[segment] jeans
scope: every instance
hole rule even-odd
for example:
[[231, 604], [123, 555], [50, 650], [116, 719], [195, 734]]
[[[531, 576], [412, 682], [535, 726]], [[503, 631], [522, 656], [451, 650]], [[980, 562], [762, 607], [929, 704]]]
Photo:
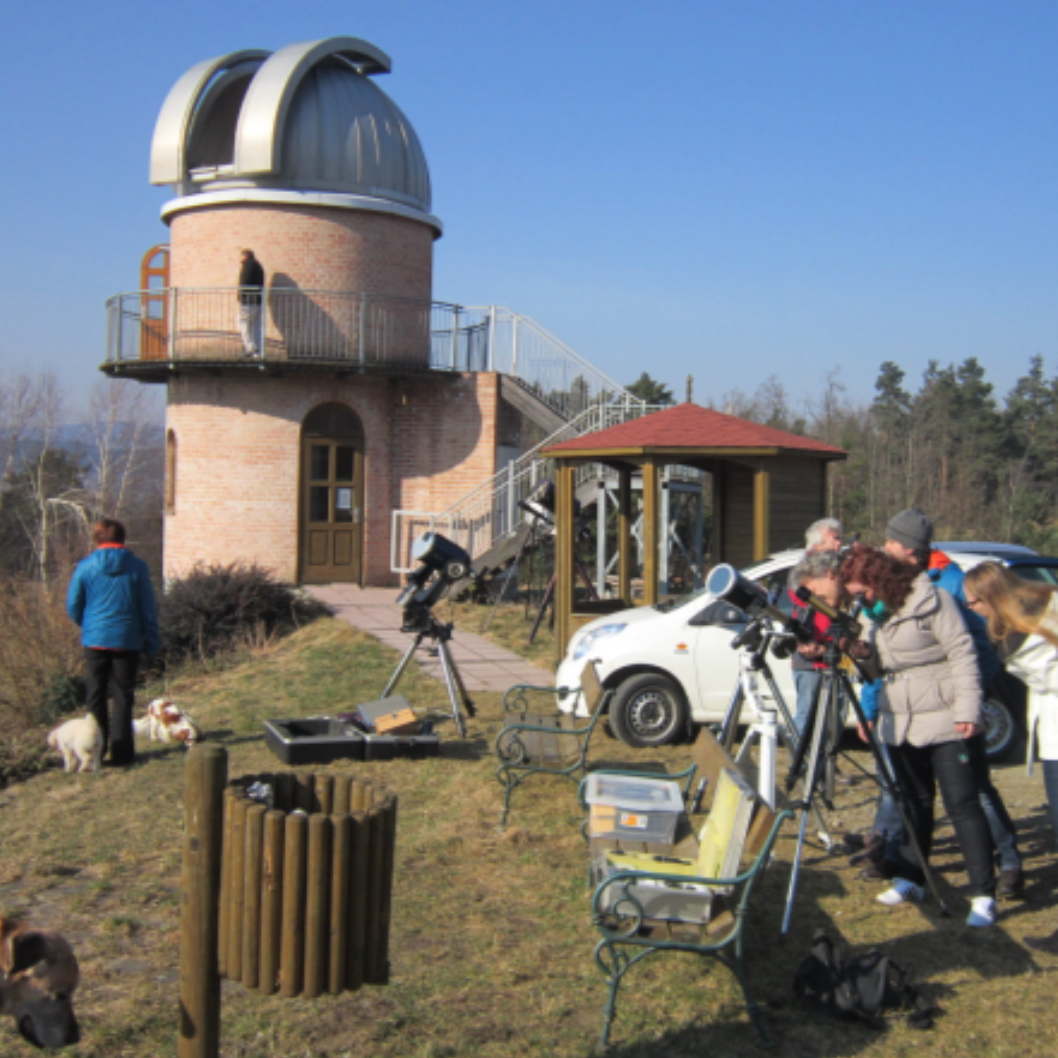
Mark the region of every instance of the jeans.
[[1056, 834], [1058, 834], [1058, 760], [1042, 760], [1042, 766], [1044, 782], [1052, 824]]
[[[978, 734], [974, 739], [915, 746], [907, 742], [888, 749], [897, 780], [905, 792], [909, 819], [923, 857], [928, 861], [933, 840], [935, 791], [939, 785], [944, 806], [954, 829], [966, 866], [973, 895], [994, 897], [996, 882], [993, 859], [994, 845], [980, 798], [979, 768], [975, 762], [976, 754], [984, 752], [984, 738]], [[896, 866], [899, 876], [920, 885], [924, 883], [925, 875], [909, 842], [902, 846]]]
[[[1000, 871], [1021, 870], [1022, 860], [1017, 842], [1017, 830], [998, 791], [991, 782], [983, 739], [971, 739], [966, 743], [977, 778], [980, 801], [998, 855]], [[900, 848], [904, 841], [903, 825], [894, 800], [883, 790], [879, 796], [874, 823], [872, 829], [883, 837], [885, 844], [884, 858], [895, 864], [900, 861]], [[1055, 794], [1058, 798], [1058, 761], [1055, 761]], [[882, 745], [883, 753], [891, 748]], [[1058, 830], [1058, 816], [1055, 817]]]
[[[109, 650], [85, 648], [85, 674], [88, 709], [97, 720], [103, 736], [102, 754], [106, 754], [108, 743], [111, 750], [110, 760], [112, 764], [124, 765], [132, 763], [135, 757], [133, 726], [134, 690], [139, 658], [138, 651]], [[113, 698], [113, 726], [109, 722], [108, 697], [111, 693]]]
[[256, 355], [260, 354], [262, 342], [262, 303], [240, 303], [238, 314], [238, 325], [244, 350], [247, 354]]
[[793, 675], [797, 696], [796, 710], [794, 718], [794, 725], [799, 736], [803, 734], [806, 726], [813, 701], [822, 682], [822, 670], [803, 670], [793, 669]]

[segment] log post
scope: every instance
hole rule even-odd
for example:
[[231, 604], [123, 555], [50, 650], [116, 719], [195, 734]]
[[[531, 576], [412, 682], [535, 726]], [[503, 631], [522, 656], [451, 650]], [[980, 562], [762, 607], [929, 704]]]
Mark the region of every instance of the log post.
[[177, 1051], [179, 1058], [218, 1058], [220, 1039], [220, 979], [218, 969], [219, 906], [225, 790], [228, 760], [226, 751], [217, 744], [208, 743], [191, 748], [186, 764], [185, 827], [181, 896], [180, 1000]]

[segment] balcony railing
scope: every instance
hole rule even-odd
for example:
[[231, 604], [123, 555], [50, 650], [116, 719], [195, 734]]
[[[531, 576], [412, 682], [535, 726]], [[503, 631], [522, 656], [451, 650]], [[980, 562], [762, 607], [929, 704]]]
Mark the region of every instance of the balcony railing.
[[[564, 418], [574, 418], [595, 405], [626, 396], [623, 388], [530, 318], [501, 307], [467, 307], [441, 302], [396, 298], [360, 293], [272, 287], [265, 291], [261, 317], [262, 361], [324, 365], [347, 364], [365, 368], [414, 367], [446, 371], [497, 371], [509, 375]], [[239, 324], [238, 288], [168, 288], [115, 295], [108, 301], [107, 364], [170, 365], [234, 363], [246, 357]]]
[[[273, 288], [265, 292], [260, 324], [264, 361], [341, 362], [362, 366], [415, 366], [452, 370], [485, 370], [485, 328], [479, 320], [468, 319], [463, 308], [445, 303], [344, 292]], [[239, 324], [238, 288], [169, 288], [164, 290], [119, 294], [108, 301], [107, 362], [116, 363], [148, 361], [191, 362], [239, 361], [245, 354]]]

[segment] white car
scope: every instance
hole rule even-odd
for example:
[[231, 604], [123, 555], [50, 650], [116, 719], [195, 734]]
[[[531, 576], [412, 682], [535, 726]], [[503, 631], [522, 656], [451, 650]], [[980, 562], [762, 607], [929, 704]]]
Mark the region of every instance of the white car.
[[[616, 691], [609, 710], [610, 731], [627, 744], [638, 747], [665, 745], [690, 735], [694, 725], [721, 723], [739, 681], [739, 656], [730, 644], [747, 620], [737, 609], [704, 591], [652, 607], [637, 607], [599, 618], [576, 631], [556, 676], [558, 687], [577, 687], [585, 662], [595, 660], [604, 685]], [[1055, 582], [1058, 560], [1042, 558], [1028, 548], [998, 544], [939, 543], [935, 545], [966, 570], [986, 559], [1002, 560], [1023, 576]], [[1023, 703], [1017, 692], [987, 701], [985, 708], [989, 758], [999, 759], [1011, 753], [1019, 741]], [[785, 588], [789, 572], [804, 554], [803, 550], [788, 550], [742, 571], [742, 575], [760, 584], [787, 614], [793, 605]], [[790, 714], [796, 711], [796, 698], [790, 662], [768, 655], [767, 661]], [[567, 711], [579, 710], [579, 701], [568, 695], [558, 704]], [[751, 706], [743, 713], [743, 720], [753, 721]], [[847, 724], [855, 726], [855, 717], [850, 709]], [[759, 681], [759, 690], [769, 696], [765, 682]]]

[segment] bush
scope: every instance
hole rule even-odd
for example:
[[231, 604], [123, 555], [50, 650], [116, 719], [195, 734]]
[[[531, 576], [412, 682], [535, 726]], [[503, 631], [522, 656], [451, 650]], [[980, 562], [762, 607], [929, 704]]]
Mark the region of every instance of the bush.
[[289, 632], [326, 613], [326, 608], [292, 586], [277, 581], [271, 571], [257, 565], [236, 562], [229, 565], [196, 566], [188, 575], [170, 583], [159, 607], [162, 646], [161, 659], [166, 663], [180, 662], [193, 657], [203, 660], [235, 650], [262, 633], [268, 637]]
[[64, 594], [58, 587], [12, 578], [0, 578], [0, 735], [23, 731], [41, 724], [50, 724], [59, 716], [77, 706], [76, 699], [71, 699], [69, 683], [82, 666], [78, 629], [65, 613]]
[[46, 733], [38, 728], [18, 734], [13, 734], [0, 739], [0, 789], [11, 783], [21, 781], [36, 773], [46, 770], [49, 765], [48, 757], [49, 751], [46, 742]]

